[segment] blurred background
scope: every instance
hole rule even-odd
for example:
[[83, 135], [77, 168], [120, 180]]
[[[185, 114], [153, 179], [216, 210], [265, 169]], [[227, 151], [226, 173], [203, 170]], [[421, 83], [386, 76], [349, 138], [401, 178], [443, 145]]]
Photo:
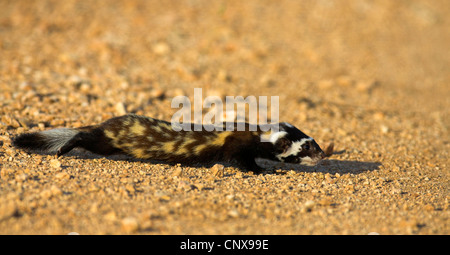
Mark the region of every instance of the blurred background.
[[[331, 125], [320, 118], [337, 118], [340, 122], [353, 119], [361, 109], [381, 118], [394, 108], [417, 112], [437, 111], [448, 106], [450, 52], [447, 45], [450, 40], [449, 1], [423, 1], [417, 0], [387, 1], [333, 1], [329, 0], [311, 1], [122, 1], [42, 1], [0, 1], [0, 71], [5, 111], [12, 112], [19, 110], [23, 113], [24, 104], [38, 108], [25, 113], [31, 119], [43, 119], [46, 126], [69, 124], [81, 125], [87, 122], [97, 122], [116, 115], [131, 112], [169, 119], [176, 109], [170, 109], [170, 100], [177, 95], [193, 96], [193, 88], [203, 88], [203, 95], [234, 96], [280, 96], [280, 119], [295, 123], [310, 121], [313, 126]], [[9, 104], [8, 99], [20, 105]], [[3, 119], [8, 124], [13, 120]], [[87, 111], [93, 115], [84, 116]]]
[[[217, 0], [155, 1], [121, 0], [0, 0], [0, 142], [2, 199], [12, 201], [6, 211], [0, 208], [0, 222], [4, 233], [121, 233], [119, 220], [140, 210], [152, 220], [151, 233], [370, 233], [448, 233], [448, 173], [450, 86], [450, 0], [276, 0]], [[10, 147], [10, 137], [20, 133], [59, 127], [75, 127], [96, 124], [109, 118], [127, 113], [135, 113], [167, 120], [178, 110], [170, 107], [173, 96], [185, 95], [193, 100], [194, 88], [202, 88], [203, 96], [279, 96], [279, 120], [289, 122], [315, 138], [323, 148], [334, 141], [336, 151], [342, 152], [319, 169], [279, 172], [261, 177], [266, 180], [250, 187], [256, 196], [246, 197], [247, 182], [260, 177], [242, 178], [231, 175], [210, 189], [202, 168], [183, 169], [186, 179], [209, 189], [189, 193], [161, 181], [170, 175], [175, 167], [130, 161], [68, 157], [63, 159], [62, 175], [54, 176], [59, 171], [49, 167], [48, 158], [16, 151]], [[234, 191], [242, 197], [244, 218], [237, 220], [236, 210], [227, 214], [235, 201], [227, 196]], [[171, 202], [155, 198], [159, 190], [174, 193]], [[153, 211], [160, 215], [160, 206], [176, 214], [152, 219]], [[317, 201], [312, 214], [306, 205], [308, 200]], [[123, 175], [131, 180], [134, 186], [124, 188]], [[215, 209], [220, 220], [209, 216]], [[100, 206], [91, 201], [104, 201]], [[378, 169], [367, 166], [375, 163]]]
[[[66, 82], [77, 84], [95, 97], [102, 97], [107, 92], [125, 97], [127, 91], [152, 91], [153, 96], [180, 94], [192, 95], [194, 86], [211, 90], [210, 94], [244, 95], [282, 95], [281, 104], [288, 104], [293, 97], [309, 98], [319, 94], [335, 94], [334, 87], [344, 87], [341, 93], [352, 93], [346, 86], [354, 86], [359, 90], [356, 94], [381, 87], [396, 95], [416, 91], [436, 94], [436, 99], [448, 92], [450, 53], [447, 46], [450, 40], [449, 1], [389, 0], [369, 1], [363, 0], [333, 1], [329, 0], [309, 1], [141, 1], [134, 0], [120, 1], [0, 1], [0, 69], [3, 83], [19, 84], [23, 82], [49, 86]], [[410, 106], [415, 107], [418, 103], [439, 104], [434, 100], [416, 98]], [[125, 101], [129, 104], [136, 103], [136, 99], [120, 98], [112, 101]]]

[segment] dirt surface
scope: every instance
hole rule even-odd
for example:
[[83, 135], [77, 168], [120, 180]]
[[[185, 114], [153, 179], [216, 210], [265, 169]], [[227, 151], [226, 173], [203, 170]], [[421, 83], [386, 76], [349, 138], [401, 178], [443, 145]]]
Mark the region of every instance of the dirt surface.
[[[448, 1], [364, 1], [114, 1], [0, 1], [0, 234], [127, 234], [369, 234], [450, 234], [449, 207], [449, 168], [450, 50], [450, 5]], [[31, 154], [11, 148], [10, 137], [22, 133], [60, 127], [77, 127], [99, 123], [111, 117], [130, 112], [167, 120], [178, 110], [170, 107], [171, 99], [179, 94], [193, 98], [194, 88], [203, 88], [203, 96], [279, 96], [280, 120], [290, 122], [315, 138], [323, 148], [334, 141], [336, 154], [315, 168], [263, 161], [258, 162], [268, 170], [262, 176], [240, 171], [234, 166], [196, 167], [135, 160], [128, 157], [102, 157], [82, 151], [74, 151], [64, 157]]]

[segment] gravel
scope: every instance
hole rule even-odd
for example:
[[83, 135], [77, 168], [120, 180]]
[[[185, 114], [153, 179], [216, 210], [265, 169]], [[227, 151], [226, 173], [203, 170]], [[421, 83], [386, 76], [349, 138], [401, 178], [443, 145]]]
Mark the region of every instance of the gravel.
[[[371, 234], [449, 234], [449, 135], [450, 83], [448, 42], [450, 38], [449, 2], [445, 1], [422, 2], [360, 1], [329, 2], [325, 1], [299, 3], [288, 1], [263, 4], [259, 1], [189, 2], [116, 1], [104, 6], [102, 1], [70, 1], [0, 1], [0, 172], [0, 234]], [[184, 95], [193, 100], [194, 88], [203, 88], [203, 96], [279, 96], [280, 120], [292, 123], [314, 138], [324, 148], [334, 143], [334, 154], [313, 168], [261, 160], [257, 163], [267, 169], [260, 175], [240, 171], [234, 166], [220, 162], [212, 167], [176, 165], [137, 160], [124, 156], [101, 157], [78, 149], [59, 159], [52, 155], [30, 154], [12, 148], [10, 137], [23, 133], [62, 127], [77, 127], [95, 124], [115, 116], [130, 112], [167, 120], [178, 110], [170, 107], [172, 97]]]

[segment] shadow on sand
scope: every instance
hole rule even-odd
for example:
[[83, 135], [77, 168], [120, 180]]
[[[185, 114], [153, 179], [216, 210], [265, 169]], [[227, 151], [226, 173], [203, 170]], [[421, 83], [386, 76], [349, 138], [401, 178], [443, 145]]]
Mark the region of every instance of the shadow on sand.
[[353, 174], [359, 174], [364, 172], [378, 170], [382, 163], [378, 162], [348, 161], [348, 160], [325, 159], [316, 166], [306, 166], [290, 164], [281, 163], [266, 161], [268, 162], [263, 162], [263, 160], [256, 161], [261, 165], [268, 169], [294, 170], [300, 172], [319, 172], [333, 174], [339, 173], [340, 174], [352, 173]]
[[[290, 170], [301, 172], [306, 172], [310, 173], [315, 172], [319, 172], [333, 174], [337, 173], [342, 174], [350, 173], [353, 174], [359, 174], [364, 172], [378, 170], [382, 164], [379, 162], [374, 162], [352, 161], [347, 160], [325, 159], [315, 166], [305, 166], [301, 165], [277, 162], [264, 159], [257, 159], [256, 161], [258, 165], [264, 168], [263, 174], [283, 174]], [[67, 156], [74, 156], [79, 159], [96, 159], [105, 158], [109, 160], [119, 161], [138, 162], [154, 164], [161, 164], [176, 165], [176, 164], [153, 160], [148, 160], [136, 159], [129, 156], [123, 155], [102, 156], [88, 152], [77, 150], [75, 150], [68, 153]], [[208, 168], [219, 162], [215, 162], [213, 163], [186, 165], [182, 164], [182, 166], [202, 167], [206, 167]], [[237, 164], [220, 162], [225, 166], [230, 166], [239, 168]], [[276, 170], [282, 170], [282, 172], [276, 172]]]

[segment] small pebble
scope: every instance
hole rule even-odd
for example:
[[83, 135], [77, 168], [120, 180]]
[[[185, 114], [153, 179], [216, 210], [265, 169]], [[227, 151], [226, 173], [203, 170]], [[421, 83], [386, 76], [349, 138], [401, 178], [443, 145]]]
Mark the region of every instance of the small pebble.
[[216, 177], [222, 178], [224, 175], [224, 166], [220, 164], [215, 164], [211, 169], [212, 175]]
[[115, 106], [116, 113], [119, 115], [125, 115], [127, 112], [125, 106], [122, 102], [118, 102]]
[[56, 159], [52, 159], [51, 161], [50, 159], [50, 166], [55, 169], [59, 169], [61, 168], [61, 164], [60, 160]]
[[172, 177], [182, 177], [183, 173], [183, 169], [181, 167], [177, 167], [173, 172], [172, 175]]
[[170, 52], [170, 48], [168, 44], [163, 42], [159, 42], [153, 46], [153, 52], [158, 55], [165, 55], [169, 53]]
[[138, 231], [139, 229], [139, 223], [137, 219], [133, 217], [127, 217], [121, 220], [121, 230], [127, 233], [133, 233]]

